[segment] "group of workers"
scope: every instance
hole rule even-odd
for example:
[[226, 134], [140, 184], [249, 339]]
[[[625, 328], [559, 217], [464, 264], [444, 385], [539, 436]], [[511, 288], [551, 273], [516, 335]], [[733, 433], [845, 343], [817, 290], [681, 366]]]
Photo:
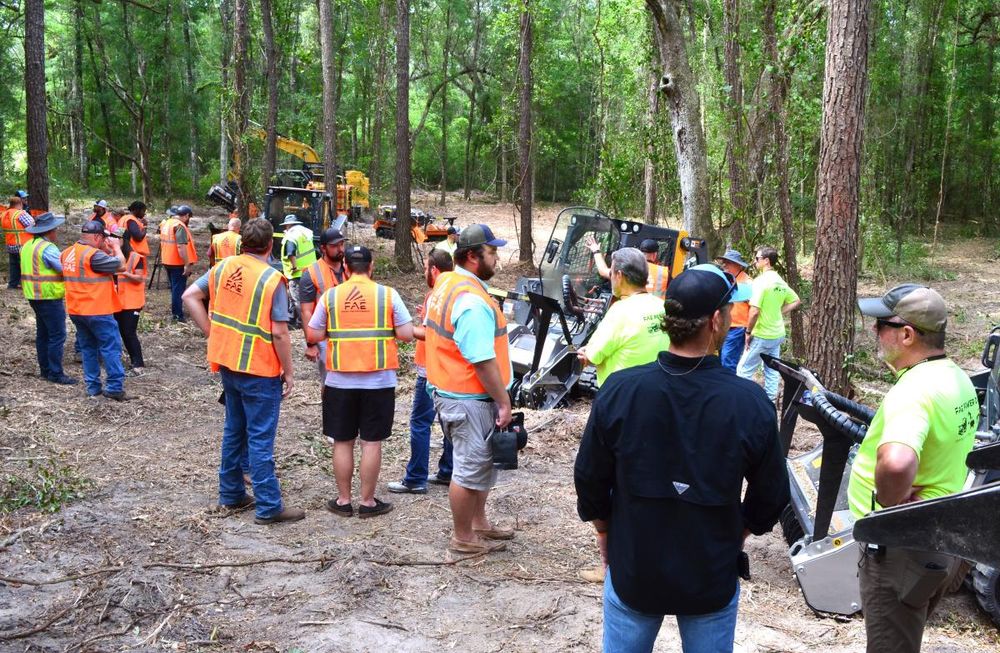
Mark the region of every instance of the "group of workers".
[[[322, 431], [332, 444], [336, 492], [325, 505], [334, 516], [370, 518], [391, 512], [393, 505], [376, 496], [383, 443], [392, 433], [400, 342], [416, 340], [417, 381], [410, 419], [411, 454], [402, 480], [386, 484], [389, 492], [426, 494], [429, 483], [447, 484], [453, 525], [448, 549], [466, 555], [502, 551], [515, 532], [489, 519], [486, 503], [496, 478], [489, 435], [511, 423], [511, 368], [505, 314], [487, 292], [504, 242], [484, 224], [469, 225], [428, 254], [424, 271], [428, 291], [414, 320], [398, 292], [374, 279], [373, 253], [332, 228], [321, 232], [317, 251], [312, 234], [293, 214], [284, 219], [280, 272], [270, 264], [275, 233], [265, 219], [237, 220], [211, 239], [210, 270], [184, 289], [197, 255], [189, 226], [191, 207], [180, 206], [159, 225], [161, 261], [170, 274], [173, 317], [183, 321], [185, 309], [207, 338], [207, 362], [222, 378], [225, 412], [219, 471], [219, 510], [254, 509], [257, 524], [301, 521], [305, 510], [285, 505], [275, 472], [274, 447], [281, 402], [295, 387], [289, 324], [300, 310], [308, 359], [316, 362], [322, 381]], [[651, 651], [664, 616], [676, 614], [684, 651], [732, 651], [742, 575], [748, 577], [744, 540], [771, 531], [790, 496], [775, 412], [778, 383], [764, 368], [764, 389], [751, 381], [763, 354], [779, 355], [785, 317], [800, 300], [776, 272], [777, 252], [768, 246], [754, 251], [755, 279], [745, 273], [750, 266], [735, 249], [671, 278], [654, 241], [614, 251], [608, 266], [595, 243], [587, 242], [616, 299], [579, 357], [596, 365], [599, 387], [574, 465], [579, 517], [594, 525], [602, 566], [588, 579], [604, 582], [604, 651]], [[848, 489], [851, 512], [858, 518], [881, 508], [941, 496], [962, 489], [978, 414], [977, 396], [967, 376], [943, 353], [948, 310], [939, 294], [924, 286], [906, 284], [858, 304], [863, 315], [873, 317], [878, 353], [898, 379], [878, 410], [853, 464]], [[31, 217], [16, 194], [0, 217], [12, 263], [10, 287], [20, 285], [36, 316], [38, 361], [43, 378], [56, 383], [76, 383], [62, 369], [66, 311], [77, 329], [87, 395], [125, 399], [120, 343], [125, 340], [133, 370], [142, 369], [141, 350], [134, 335], [148, 273], [145, 205], [136, 201], [118, 219], [99, 201], [78, 240], [61, 252], [52, 240], [64, 219], [46, 212]], [[961, 561], [939, 554], [863, 545], [858, 564], [869, 651], [919, 651], [926, 615], [962, 571]], [[430, 430], [436, 415], [446, 438], [436, 474], [430, 474]], [[361, 439], [358, 500], [352, 495], [355, 444]]]

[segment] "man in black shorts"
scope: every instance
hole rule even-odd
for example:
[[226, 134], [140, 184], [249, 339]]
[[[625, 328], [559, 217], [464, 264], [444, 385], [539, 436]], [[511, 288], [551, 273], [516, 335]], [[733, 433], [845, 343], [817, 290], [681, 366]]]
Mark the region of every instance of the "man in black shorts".
[[392, 510], [392, 504], [375, 498], [375, 492], [381, 465], [381, 444], [391, 433], [393, 418], [398, 357], [396, 340], [413, 341], [412, 318], [397, 291], [372, 281], [373, 261], [371, 252], [363, 246], [351, 246], [344, 255], [351, 278], [321, 294], [306, 330], [307, 342], [313, 345], [326, 340], [326, 376], [322, 398], [324, 435], [333, 442], [333, 464], [338, 496], [327, 503], [328, 510], [340, 516], [350, 517], [355, 513], [351, 502], [354, 461], [354, 443], [360, 434], [361, 442], [359, 517], [364, 518], [384, 514]]

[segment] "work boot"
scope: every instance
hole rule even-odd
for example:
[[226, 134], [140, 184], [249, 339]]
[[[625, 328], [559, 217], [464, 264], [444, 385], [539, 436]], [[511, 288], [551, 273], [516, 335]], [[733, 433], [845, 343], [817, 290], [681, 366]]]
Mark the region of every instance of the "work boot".
[[263, 525], [268, 525], [285, 522], [292, 522], [304, 519], [305, 515], [305, 511], [297, 508], [289, 508], [285, 507], [281, 512], [269, 517], [255, 517], [255, 523]]
[[60, 376], [54, 376], [46, 379], [53, 383], [61, 385], [73, 385], [78, 383], [77, 379], [71, 377], [66, 375]]
[[243, 510], [255, 506], [255, 498], [250, 495], [246, 495], [242, 500], [234, 504], [228, 504], [218, 503], [216, 506], [216, 511], [221, 512], [233, 512]]
[[111, 392], [105, 390], [104, 396], [119, 402], [129, 401], [134, 398], [126, 395], [125, 391]]
[[603, 583], [605, 578], [605, 570], [602, 564], [591, 568], [585, 568], [578, 571], [578, 577], [589, 583]]

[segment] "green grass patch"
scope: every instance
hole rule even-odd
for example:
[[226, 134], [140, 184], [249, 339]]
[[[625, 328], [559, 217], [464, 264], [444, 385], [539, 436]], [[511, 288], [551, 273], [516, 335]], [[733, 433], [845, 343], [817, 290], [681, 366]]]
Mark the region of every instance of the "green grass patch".
[[61, 509], [64, 504], [83, 497], [87, 491], [95, 487], [93, 482], [78, 475], [72, 467], [50, 460], [45, 464], [39, 464], [34, 461], [28, 461], [26, 470], [22, 473], [7, 474], [0, 497], [0, 514], [7, 514], [22, 508], [29, 508], [46, 513], [53, 513]]

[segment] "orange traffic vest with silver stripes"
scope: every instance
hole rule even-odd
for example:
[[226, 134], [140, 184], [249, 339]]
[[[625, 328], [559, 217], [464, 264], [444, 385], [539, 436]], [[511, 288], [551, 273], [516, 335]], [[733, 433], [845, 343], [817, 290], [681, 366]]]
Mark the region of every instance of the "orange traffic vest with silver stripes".
[[452, 319], [452, 312], [456, 301], [462, 294], [470, 293], [483, 299], [494, 313], [494, 349], [502, 381], [505, 387], [511, 382], [511, 370], [506, 319], [499, 307], [486, 291], [481, 282], [456, 272], [448, 272], [439, 276], [427, 304], [427, 314], [425, 326], [428, 382], [436, 388], [446, 392], [462, 394], [482, 394], [487, 393], [475, 372], [473, 364], [464, 359], [454, 338], [455, 330]]
[[[340, 284], [333, 270], [322, 258], [311, 265], [306, 270], [310, 275], [316, 290], [316, 295], [318, 299], [325, 291]], [[345, 282], [349, 277], [349, 273], [345, 265], [342, 272], [345, 276]]]
[[326, 366], [328, 370], [342, 372], [368, 372], [398, 368], [398, 350], [395, 338], [392, 302], [392, 289], [377, 283], [364, 275], [358, 274], [324, 293], [327, 309], [327, 343]]
[[[731, 315], [731, 328], [747, 327], [749, 319], [749, 301], [737, 302], [732, 304]], [[750, 284], [752, 281], [745, 271], [741, 271], [735, 278], [738, 285], [746, 284]]]
[[188, 264], [199, 261], [190, 230], [187, 225], [176, 218], [168, 218], [159, 225], [160, 239], [160, 250], [161, 262], [165, 265], [179, 266], [185, 264], [179, 253], [179, 246], [176, 239], [175, 228], [179, 227], [186, 233], [187, 237], [186, 251]]
[[231, 371], [263, 377], [278, 377], [282, 371], [281, 364], [273, 345], [271, 314], [274, 294], [279, 284], [285, 283], [282, 274], [263, 261], [249, 254], [225, 258], [211, 269], [209, 277], [209, 309], [211, 322], [208, 340], [208, 360], [212, 371], [218, 371], [222, 366]]
[[[415, 347], [414, 362], [416, 366], [426, 369], [426, 341], [417, 339]], [[426, 316], [428, 303], [431, 296], [431, 292], [428, 292], [423, 303], [423, 310], [422, 314]]]
[[110, 211], [106, 210], [102, 216], [98, 217], [96, 213], [92, 213], [88, 220], [99, 221], [103, 223], [107, 231], [112, 232], [117, 228], [118, 222]]
[[226, 231], [212, 236], [212, 247], [214, 254], [215, 260], [219, 261], [230, 256], [234, 256], [240, 253], [241, 235], [231, 231]]
[[17, 219], [20, 214], [24, 212], [22, 208], [7, 208], [0, 217], [0, 224], [4, 232], [6, 245], [11, 246], [22, 246], [32, 239], [32, 234], [27, 233], [25, 226]]
[[648, 279], [646, 289], [649, 293], [661, 299], [665, 299], [666, 290], [670, 280], [670, 271], [667, 267], [652, 263], [648, 263]]
[[[121, 304], [122, 310], [138, 310], [144, 307], [145, 301], [145, 280], [133, 281], [119, 274], [118, 279], [118, 292]], [[146, 259], [133, 251], [128, 255], [125, 272], [145, 277]]]
[[92, 257], [100, 251], [89, 245], [77, 242], [65, 249], [60, 257], [63, 268], [67, 314], [85, 316], [110, 315], [122, 310], [113, 275], [95, 272], [91, 266]]
[[[132, 250], [142, 256], [147, 258], [150, 254], [150, 249], [147, 236], [137, 241], [128, 236], [131, 244]], [[127, 232], [128, 228], [130, 222], [135, 222], [141, 230], [146, 228], [140, 220], [131, 214], [125, 214], [118, 225]]]

